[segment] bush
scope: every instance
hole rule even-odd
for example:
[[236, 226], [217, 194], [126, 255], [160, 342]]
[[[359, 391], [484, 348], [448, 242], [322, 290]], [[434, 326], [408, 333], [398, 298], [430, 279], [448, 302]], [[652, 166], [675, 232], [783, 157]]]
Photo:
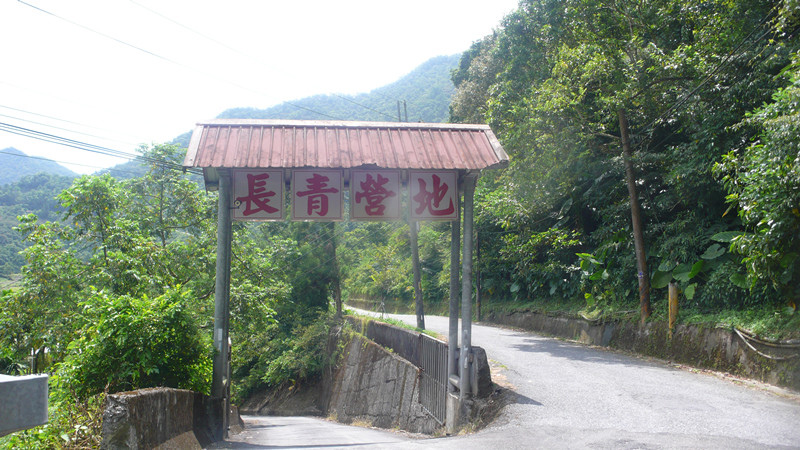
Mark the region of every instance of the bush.
[[185, 306], [191, 292], [174, 289], [156, 298], [123, 296], [111, 297], [101, 291], [83, 304], [86, 323], [80, 333], [80, 337], [70, 344], [68, 355], [57, 371], [55, 383], [82, 399], [103, 392], [115, 392], [161, 386], [207, 392], [210, 386], [211, 364], [211, 345], [202, 336], [196, 322]]
[[327, 353], [327, 343], [331, 327], [336, 323], [333, 313], [327, 312], [319, 315], [304, 323], [299, 317], [295, 317], [295, 326], [287, 330], [275, 323], [268, 326], [262, 332], [249, 335], [241, 342], [234, 342], [233, 357], [233, 396], [235, 401], [242, 402], [251, 394], [261, 389], [272, 388], [287, 383], [293, 383], [312, 378], [320, 374], [324, 368], [331, 364], [338, 355]]

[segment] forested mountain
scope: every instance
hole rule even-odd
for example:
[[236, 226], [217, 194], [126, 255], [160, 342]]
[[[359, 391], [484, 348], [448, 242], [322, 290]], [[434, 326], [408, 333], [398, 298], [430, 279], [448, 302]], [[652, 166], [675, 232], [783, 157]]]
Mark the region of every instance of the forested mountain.
[[46, 159], [30, 157], [21, 151], [12, 147], [0, 150], [0, 165], [4, 170], [0, 171], [0, 185], [11, 183], [18, 180], [23, 177], [40, 173], [46, 173], [75, 178], [77, 174], [53, 161]]
[[0, 167], [5, 168], [0, 174], [0, 276], [16, 273], [25, 261], [19, 253], [24, 247], [20, 234], [12, 229], [18, 225], [17, 216], [32, 213], [36, 214], [44, 220], [57, 220], [56, 208], [58, 204], [54, 196], [70, 185], [77, 174], [53, 161], [39, 158], [29, 157], [24, 153], [14, 148], [0, 149]]
[[17, 273], [24, 262], [24, 258], [19, 253], [24, 247], [21, 234], [13, 229], [19, 225], [17, 217], [29, 214], [36, 214], [42, 221], [59, 220], [59, 201], [54, 197], [60, 192], [72, 184], [74, 177], [45, 173], [39, 173], [35, 175], [27, 175], [13, 182], [0, 186], [0, 276], [5, 276]]
[[[267, 109], [245, 108], [236, 108], [227, 110], [220, 114], [217, 118], [282, 119], [313, 120], [399, 121], [424, 122], [446, 122], [448, 118], [448, 109], [454, 86], [450, 78], [451, 70], [457, 67], [460, 55], [433, 57], [396, 82], [376, 89], [370, 92], [356, 95], [319, 95], [281, 104]], [[398, 115], [398, 101], [402, 103]]]

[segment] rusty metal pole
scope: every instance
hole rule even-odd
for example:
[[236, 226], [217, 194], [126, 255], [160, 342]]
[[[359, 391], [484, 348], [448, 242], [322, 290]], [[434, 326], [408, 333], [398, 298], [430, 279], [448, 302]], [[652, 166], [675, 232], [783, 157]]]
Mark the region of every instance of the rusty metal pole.
[[452, 381], [453, 377], [457, 378], [459, 373], [457, 362], [458, 336], [458, 301], [460, 292], [460, 288], [459, 284], [460, 280], [460, 258], [461, 242], [460, 203], [457, 207], [457, 218], [451, 222], [451, 244], [450, 267], [449, 321], [448, 340], [448, 392], [455, 392], [457, 385]]
[[471, 336], [472, 314], [472, 268], [473, 236], [474, 204], [474, 193], [477, 175], [469, 174], [464, 179], [464, 192], [463, 209], [464, 213], [463, 224], [463, 247], [462, 270], [462, 301], [461, 348], [459, 361], [460, 383], [460, 401], [463, 407], [464, 401], [469, 398], [471, 391]]
[[215, 435], [223, 439], [227, 436], [228, 420], [229, 409], [227, 396], [229, 380], [229, 347], [228, 349], [230, 273], [232, 231], [231, 216], [231, 186], [230, 173], [220, 173], [218, 205], [217, 252], [215, 290], [215, 305], [213, 335], [214, 354], [213, 365], [211, 397], [221, 403], [222, 411], [216, 411], [212, 416], [215, 420]]

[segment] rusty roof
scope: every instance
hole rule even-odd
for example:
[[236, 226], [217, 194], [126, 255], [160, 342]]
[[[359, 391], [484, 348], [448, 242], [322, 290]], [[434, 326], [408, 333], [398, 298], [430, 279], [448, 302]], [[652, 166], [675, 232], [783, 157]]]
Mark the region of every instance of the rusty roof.
[[343, 168], [372, 167], [392, 169], [459, 169], [469, 171], [506, 167], [508, 163], [508, 156], [488, 125], [476, 124], [416, 123], [326, 121], [226, 119], [199, 123], [192, 136], [184, 163], [185, 167], [210, 168]]

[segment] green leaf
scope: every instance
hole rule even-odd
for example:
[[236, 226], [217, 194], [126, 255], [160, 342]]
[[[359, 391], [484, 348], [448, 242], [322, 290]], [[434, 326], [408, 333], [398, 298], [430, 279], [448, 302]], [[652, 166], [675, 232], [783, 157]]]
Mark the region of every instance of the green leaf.
[[700, 257], [705, 260], [712, 260], [717, 258], [725, 253], [725, 249], [720, 245], [715, 243], [710, 246]]
[[692, 266], [688, 264], [680, 264], [674, 269], [673, 273], [673, 277], [677, 280], [681, 282], [688, 282], [691, 278]]
[[726, 231], [724, 232], [720, 232], [715, 234], [711, 236], [711, 240], [718, 242], [729, 243], [735, 238], [743, 234], [743, 232], [735, 231]]
[[796, 258], [797, 260], [798, 254], [796, 253], [793, 252], [785, 254], [780, 261], [780, 266], [783, 268], [787, 268]]
[[673, 276], [671, 272], [665, 272], [659, 270], [654, 273], [651, 282], [651, 287], [657, 289], [663, 288], [667, 286], [672, 279]]
[[743, 289], [747, 289], [749, 288], [749, 284], [745, 275], [737, 273], [735, 273], [731, 275], [730, 280], [734, 285]]
[[697, 283], [693, 283], [689, 285], [684, 289], [684, 294], [687, 299], [692, 300], [694, 297], [697, 285]]
[[704, 260], [700, 260], [693, 264], [691, 270], [689, 274], [689, 279], [691, 279], [695, 277], [702, 270], [704, 266]]
[[659, 265], [658, 270], [658, 271], [665, 272], [669, 272], [673, 270], [677, 264], [675, 261], [664, 261]]
[[515, 293], [519, 291], [520, 289], [520, 285], [516, 282], [510, 286], [510, 291], [513, 293]]

